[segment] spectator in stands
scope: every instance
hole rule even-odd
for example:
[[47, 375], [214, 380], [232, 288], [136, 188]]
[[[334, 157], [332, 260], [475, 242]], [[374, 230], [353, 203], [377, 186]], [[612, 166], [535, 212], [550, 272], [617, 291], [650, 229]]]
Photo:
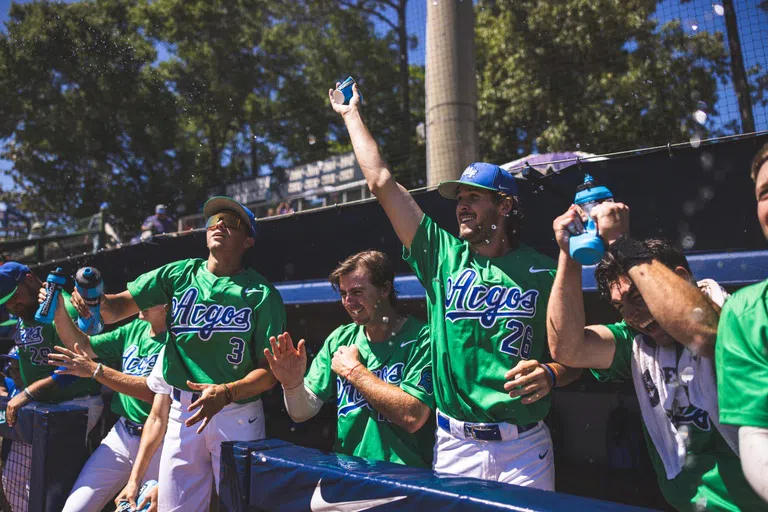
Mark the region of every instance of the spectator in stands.
[[[48, 355], [52, 363], [67, 368], [66, 373], [85, 378], [91, 378], [117, 392], [112, 398], [111, 409], [120, 418], [87, 461], [73, 487], [64, 507], [63, 512], [99, 512], [127, 482], [138, 451], [142, 430], [155, 394], [148, 388], [146, 381], [166, 343], [168, 335], [166, 323], [167, 305], [160, 305], [139, 312], [139, 316], [131, 322], [109, 332], [89, 337], [81, 331], [69, 317], [62, 299], [60, 298], [55, 317], [57, 329], [66, 348], [57, 347], [58, 354]], [[160, 452], [157, 452], [148, 466], [148, 478], [158, 480]], [[100, 359], [107, 367], [93, 360]], [[44, 298], [45, 289], [40, 292]]]
[[282, 202], [278, 205], [276, 214], [279, 215], [294, 213], [294, 209], [293, 208], [289, 202]]
[[[768, 502], [768, 280], [741, 289], [733, 295], [723, 309], [717, 337], [716, 356], [720, 412], [720, 420], [724, 423], [737, 427], [742, 469], [752, 487], [764, 501]], [[768, 143], [758, 152], [751, 165], [751, 177], [755, 184], [758, 219], [764, 234], [768, 240]]]
[[29, 235], [28, 234], [28, 239], [34, 239], [41, 238], [43, 233], [44, 228], [44, 224], [41, 222], [36, 222], [32, 224]]
[[608, 250], [594, 272], [599, 291], [622, 314], [623, 320], [615, 324], [586, 326], [582, 292], [582, 266], [569, 256], [569, 237], [583, 231], [581, 212], [575, 205], [553, 222], [555, 236], [560, 249], [558, 268], [547, 311], [548, 338], [553, 359], [569, 366], [591, 369], [598, 380], [632, 380], [639, 400], [646, 440], [659, 485], [667, 501], [679, 510], [758, 510], [760, 502], [748, 486], [740, 467], [735, 430], [719, 423], [713, 357], [719, 312], [728, 294], [711, 279], [695, 282], [684, 254], [665, 242], [653, 239], [638, 241], [628, 236], [629, 208], [622, 203], [603, 203], [593, 209], [592, 214]]
[[434, 405], [428, 328], [424, 322], [396, 310], [396, 294], [394, 288], [394, 269], [386, 255], [378, 251], [366, 251], [350, 256], [330, 274], [330, 283], [341, 295], [342, 304], [353, 321], [331, 332], [314, 360], [306, 377], [307, 358], [304, 339], [294, 346], [289, 333], [270, 340], [272, 351], [264, 351], [275, 377], [282, 383], [287, 411], [294, 421], [303, 422], [316, 415], [325, 401], [336, 398], [338, 431], [335, 452], [414, 466], [431, 467], [434, 438], [434, 422], [430, 421]]
[[176, 223], [174, 220], [167, 216], [166, 206], [162, 204], [158, 204], [155, 208], [155, 213], [145, 219], [141, 227], [142, 233], [142, 239], [144, 239], [144, 233], [149, 232], [149, 236], [167, 233], [171, 233], [176, 232]]
[[269, 207], [266, 213], [267, 218], [268, 217], [270, 217], [276, 215], [276, 209], [273, 207]]
[[[88, 409], [87, 433], [93, 428], [100, 417], [103, 407], [99, 384], [91, 379], [81, 379], [54, 373], [55, 367], [48, 365], [48, 356], [56, 345], [61, 345], [54, 322], [49, 324], [38, 323], [34, 318], [38, 305], [38, 293], [42, 285], [38, 277], [27, 267], [15, 262], [10, 262], [0, 266], [0, 304], [4, 304], [10, 313], [19, 318], [15, 341], [18, 352], [23, 389], [7, 403], [6, 421], [9, 426], [15, 425], [18, 410], [33, 400], [82, 406]], [[3, 485], [7, 497], [16, 496], [26, 503], [28, 497], [29, 465], [24, 463], [30, 457], [31, 447], [23, 443], [14, 443], [3, 471]], [[77, 315], [72, 309], [70, 315]]]

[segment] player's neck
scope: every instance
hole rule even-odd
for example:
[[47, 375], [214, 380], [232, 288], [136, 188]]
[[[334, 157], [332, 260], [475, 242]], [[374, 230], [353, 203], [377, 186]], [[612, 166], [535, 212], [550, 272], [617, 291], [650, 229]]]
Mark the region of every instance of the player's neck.
[[165, 320], [155, 322], [150, 322], [150, 331], [149, 333], [150, 337], [155, 337], [164, 333], [167, 331], [167, 325]]
[[489, 258], [496, 258], [504, 255], [514, 248], [513, 244], [508, 240], [504, 234], [504, 231], [500, 229], [495, 231], [491, 237], [479, 243], [470, 243], [470, 248], [477, 254]]
[[365, 325], [366, 337], [373, 343], [379, 343], [387, 340], [401, 329], [405, 322], [406, 317], [397, 313], [391, 306], [385, 310], [381, 311], [381, 314], [376, 321], [372, 321]]
[[227, 276], [233, 276], [242, 270], [242, 259], [240, 255], [223, 255], [210, 253], [207, 263], [207, 270], [218, 277]]

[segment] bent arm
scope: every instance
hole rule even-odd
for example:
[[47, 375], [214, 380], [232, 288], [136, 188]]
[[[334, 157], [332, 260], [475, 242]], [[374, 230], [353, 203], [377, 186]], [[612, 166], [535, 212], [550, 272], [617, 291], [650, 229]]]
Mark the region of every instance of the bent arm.
[[706, 357], [713, 357], [720, 310], [714, 303], [695, 286], [681, 277], [659, 261], [653, 260], [633, 266], [627, 273], [642, 296], [652, 315], [661, 327], [672, 337], [687, 347], [693, 352]]
[[582, 373], [582, 368], [572, 368], [556, 362], [549, 363], [549, 364], [555, 374], [557, 379], [557, 383], [556, 387], [564, 387], [574, 382], [579, 379]]
[[365, 124], [358, 109], [354, 109], [344, 114], [343, 118], [350, 136], [354, 151], [370, 190], [378, 199], [385, 211], [398, 237], [405, 247], [409, 249], [423, 216], [423, 212], [411, 195], [403, 186], [396, 182], [380, 153], [378, 146]]
[[118, 294], [103, 294], [100, 311], [104, 323], [109, 324], [115, 323], [131, 316], [138, 314], [139, 309], [130, 292], [126, 290]]
[[162, 443], [166, 432], [171, 403], [171, 399], [170, 395], [160, 394], [155, 394], [151, 411], [144, 425], [138, 452], [130, 474], [129, 480], [138, 486], [144, 477], [151, 461], [155, 453]]
[[399, 387], [385, 382], [376, 376], [369, 370], [361, 365], [351, 372], [347, 377], [349, 381], [363, 396], [371, 406], [388, 420], [404, 429], [410, 433], [415, 433], [424, 425], [431, 414], [430, 408], [421, 401], [404, 391]]
[[747, 480], [755, 492], [764, 500], [768, 503], [768, 429], [764, 428], [743, 426], [739, 428], [739, 448], [742, 470]]
[[286, 389], [284, 386], [284, 401], [288, 414], [294, 422], [300, 423], [308, 420], [316, 415], [320, 410], [323, 404], [322, 400], [304, 385], [302, 380], [302, 383], [292, 388]]
[[550, 353], [555, 361], [572, 368], [595, 368], [604, 369], [610, 367], [615, 354], [615, 340], [609, 329], [600, 325], [585, 327], [585, 318], [582, 289], [582, 266], [561, 251], [559, 258], [557, 272], [547, 307], [547, 331]]
[[82, 332], [75, 324], [66, 309], [63, 296], [59, 293], [54, 319], [56, 330], [65, 347], [74, 352], [76, 343], [90, 358], [98, 358], [98, 355], [92, 349], [89, 336]]
[[260, 358], [258, 362], [258, 368], [252, 371], [242, 379], [229, 383], [232, 393], [232, 402], [246, 399], [264, 393], [273, 387], [277, 381], [264, 358]]
[[26, 388], [32, 396], [34, 396], [36, 400], [44, 400], [54, 391], [59, 387], [56, 381], [52, 376], [48, 376], [32, 383]]

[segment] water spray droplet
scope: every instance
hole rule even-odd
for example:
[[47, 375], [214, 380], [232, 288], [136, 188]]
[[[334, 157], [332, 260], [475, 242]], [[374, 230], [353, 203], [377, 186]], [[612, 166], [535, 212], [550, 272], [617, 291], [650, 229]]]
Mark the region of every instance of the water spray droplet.
[[692, 367], [686, 367], [682, 372], [680, 378], [683, 383], [687, 385], [688, 384], [693, 380], [694, 375], [694, 371]]
[[384, 316], [383, 318], [382, 316], [382, 319], [383, 323], [388, 324], [389, 322], [389, 317]]
[[724, 6], [719, 4], [713, 4], [713, 10], [715, 14], [719, 16], [723, 16], [724, 14]]
[[492, 224], [491, 227], [492, 230], [496, 230], [497, 228], [496, 224]]

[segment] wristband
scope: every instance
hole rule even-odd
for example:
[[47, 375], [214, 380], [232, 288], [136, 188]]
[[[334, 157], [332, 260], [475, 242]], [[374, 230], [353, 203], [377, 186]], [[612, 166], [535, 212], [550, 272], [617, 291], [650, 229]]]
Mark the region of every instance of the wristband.
[[552, 381], [552, 386], [553, 388], [557, 387], [557, 378], [555, 373], [553, 369], [547, 364], [543, 364], [539, 365], [541, 366], [546, 370], [550, 377]]
[[626, 273], [636, 265], [653, 260], [653, 256], [641, 242], [633, 239], [626, 235], [622, 235], [609, 246], [609, 251]]
[[95, 380], [99, 372], [101, 371], [102, 367], [102, 363], [98, 363], [96, 368], [91, 378]]
[[226, 383], [224, 384], [223, 384], [225, 391], [226, 401], [226, 405], [227, 405], [233, 402], [233, 391], [231, 387], [231, 384], [227, 383]]
[[35, 399], [34, 395], [30, 392], [28, 388], [25, 388], [23, 391], [24, 394], [30, 401], [34, 401]]
[[362, 365], [362, 363], [358, 362], [347, 374], [344, 378], [349, 381], [349, 377], [353, 372], [356, 368]]

